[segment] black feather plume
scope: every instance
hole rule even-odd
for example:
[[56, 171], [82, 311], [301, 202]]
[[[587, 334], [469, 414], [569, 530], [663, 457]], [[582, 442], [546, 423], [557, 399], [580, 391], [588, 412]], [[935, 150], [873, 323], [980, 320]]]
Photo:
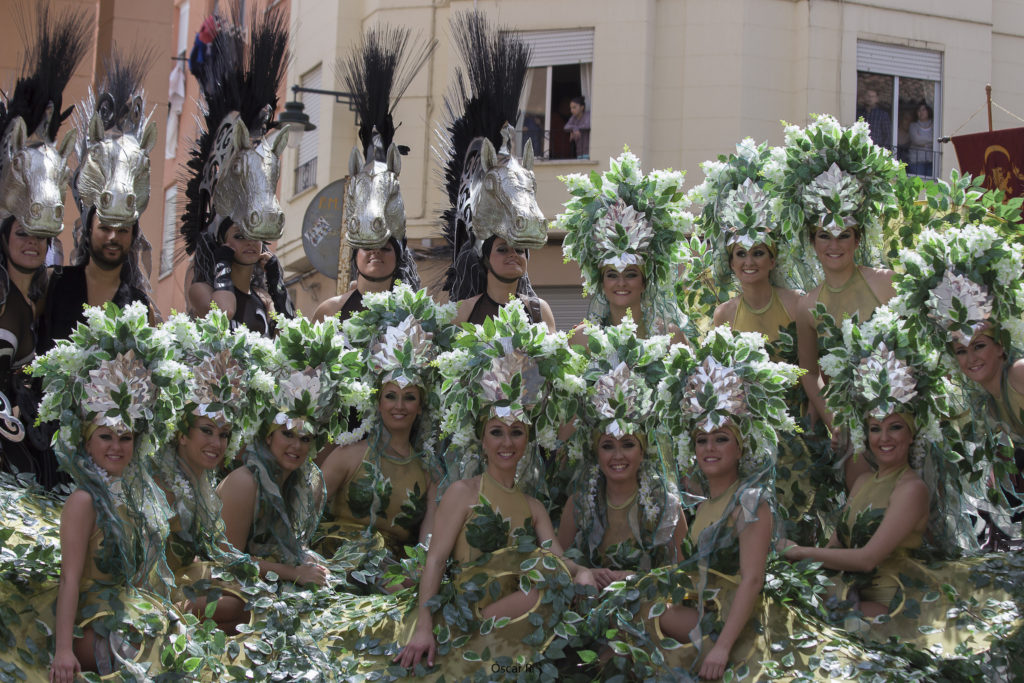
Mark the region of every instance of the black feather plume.
[[268, 105], [271, 120], [277, 110], [279, 89], [288, 63], [288, 40], [287, 19], [279, 4], [268, 9], [253, 5], [248, 21], [249, 33], [247, 41], [242, 28], [242, 4], [236, 0], [229, 11], [230, 19], [222, 21], [213, 45], [213, 55], [201, 85], [203, 97], [203, 111], [199, 134], [180, 180], [183, 185], [186, 203], [181, 230], [188, 254], [192, 254], [198, 245], [200, 234], [212, 218], [210, 198], [200, 191], [203, 169], [211, 153], [218, 126], [229, 113], [238, 112], [250, 131], [258, 135], [271, 123], [263, 118]]
[[[153, 47], [135, 51], [130, 55], [124, 53], [115, 46], [108, 57], [104, 61], [106, 73], [98, 96], [107, 102], [107, 107], [97, 102], [105, 131], [113, 127], [123, 121], [130, 112], [133, 105], [134, 96], [142, 91], [144, 78], [152, 61], [154, 52]], [[109, 100], [104, 96], [109, 95]]]
[[395, 105], [436, 47], [437, 41], [432, 40], [425, 43], [418, 38], [410, 40], [411, 33], [408, 28], [380, 25], [369, 29], [347, 59], [338, 61], [336, 68], [353, 100], [360, 122], [358, 134], [364, 154], [370, 156], [374, 127], [379, 134], [385, 152], [393, 141], [396, 128], [392, 116]]
[[68, 9], [53, 17], [48, 2], [35, 9], [35, 29], [29, 27], [30, 22], [24, 10], [18, 13], [18, 26], [27, 46], [23, 58], [21, 73], [10, 96], [0, 106], [0, 133], [4, 132], [13, 117], [22, 117], [31, 136], [45, 120], [48, 105], [53, 104], [53, 113], [44, 132], [47, 139], [54, 141], [62, 123], [71, 113], [73, 107], [62, 110], [63, 91], [90, 47], [92, 32], [92, 19], [87, 9]]
[[[439, 144], [436, 153], [444, 169], [444, 184], [451, 206], [442, 213], [442, 233], [456, 255], [472, 238], [464, 226], [457, 223], [456, 209], [466, 153], [475, 138], [486, 137], [498, 149], [502, 144], [501, 130], [505, 123], [516, 125], [519, 114], [519, 104], [530, 59], [530, 47], [519, 39], [517, 35], [503, 27], [493, 27], [480, 12], [470, 11], [456, 14], [451, 20], [450, 33], [464, 66], [457, 70], [453, 86], [445, 99], [444, 131], [439, 131]], [[449, 272], [443, 289], [451, 292], [453, 273]]]

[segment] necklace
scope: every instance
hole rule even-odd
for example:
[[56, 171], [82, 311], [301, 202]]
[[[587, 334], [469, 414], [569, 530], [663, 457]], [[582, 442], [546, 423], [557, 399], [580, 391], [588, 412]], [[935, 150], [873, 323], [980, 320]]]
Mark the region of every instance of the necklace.
[[629, 498], [623, 503], [619, 505], [614, 504], [609, 500], [607, 500], [607, 505], [609, 509], [617, 510], [621, 510], [625, 509], [629, 507], [633, 504], [636, 499], [638, 494], [638, 490], [635, 490]]
[[511, 486], [506, 486], [499, 481], [492, 475], [488, 471], [483, 474], [490, 479], [494, 484], [507, 493], [513, 493], [515, 490], [515, 483]]
[[762, 315], [769, 310], [774, 302], [775, 294], [774, 290], [773, 290], [768, 302], [761, 308], [757, 309], [750, 305], [745, 298], [741, 296], [741, 300], [750, 313], [754, 315]]
[[838, 287], [834, 287], [824, 283], [825, 288], [830, 292], [836, 294], [844, 292], [852, 286], [859, 271], [855, 266], [854, 270], [850, 277], [844, 284]]

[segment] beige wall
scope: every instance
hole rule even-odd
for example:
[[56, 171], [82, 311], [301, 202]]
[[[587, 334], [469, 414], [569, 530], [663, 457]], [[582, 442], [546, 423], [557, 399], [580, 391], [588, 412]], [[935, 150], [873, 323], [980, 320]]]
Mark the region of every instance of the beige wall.
[[[553, 217], [568, 197], [557, 175], [606, 169], [607, 159], [628, 144], [647, 168], [670, 167], [689, 171], [688, 186], [701, 181], [699, 162], [727, 152], [745, 135], [774, 144], [782, 142], [781, 119], [805, 124], [809, 112], [830, 113], [851, 124], [856, 111], [856, 44], [860, 38], [943, 52], [942, 134], [979, 132], [988, 126], [983, 107], [985, 82], [992, 83], [995, 103], [1024, 116], [1024, 2], [1016, 0], [635, 0], [344, 0], [291, 0], [292, 52], [286, 87], [299, 82], [300, 76], [320, 64], [324, 88], [342, 90], [333, 62], [347, 53], [365, 26], [382, 21], [409, 26], [440, 43], [397, 107], [398, 141], [413, 148], [403, 160], [402, 180], [411, 244], [420, 250], [439, 246], [438, 215], [445, 203], [431, 150], [455, 60], [447, 34], [451, 12], [478, 7], [503, 23], [525, 30], [592, 27], [594, 31], [591, 160], [537, 162], [538, 201], [546, 216]], [[151, 45], [156, 53], [145, 89], [161, 134], [153, 156], [153, 192], [142, 226], [153, 245], [153, 284], [160, 309], [183, 308], [184, 264], [168, 278], [158, 279], [164, 190], [176, 182], [194, 127], [196, 84], [189, 76], [176, 160], [163, 161], [168, 79], [180, 0], [55, 0], [54, 7], [87, 6], [95, 14], [97, 45], [68, 87], [66, 102], [78, 101], [99, 75], [97, 54], [104, 54], [112, 36], [125, 45]], [[317, 185], [294, 197], [295, 149], [284, 152], [280, 193], [286, 214], [286, 235], [276, 246], [290, 278], [310, 273], [301, 245], [300, 228], [307, 204], [321, 187], [347, 174], [348, 154], [356, 140], [354, 114], [328, 97], [321, 97]], [[561, 262], [560, 249], [555, 243], [530, 258], [531, 278], [540, 285], [578, 284], [578, 270]], [[291, 287], [299, 306], [307, 313], [336, 290], [335, 282], [313, 273]], [[11, 21], [0, 25], [0, 87], [12, 84], [21, 42]], [[214, 1], [191, 0], [188, 45]], [[421, 262], [424, 284], [436, 283], [447, 264]], [[996, 107], [993, 124], [998, 128], [1020, 126], [1023, 122]], [[951, 145], [943, 146], [943, 175], [957, 165]]]

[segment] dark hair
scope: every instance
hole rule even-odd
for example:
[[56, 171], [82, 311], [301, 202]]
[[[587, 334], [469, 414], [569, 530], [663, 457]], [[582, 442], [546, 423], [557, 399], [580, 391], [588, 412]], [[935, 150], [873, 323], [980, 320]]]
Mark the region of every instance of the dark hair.
[[586, 105], [585, 97], [581, 95], [572, 98], [570, 102], [575, 103], [585, 107]]
[[920, 108], [923, 107], [928, 111], [929, 119], [930, 120], [934, 118], [934, 112], [933, 107], [928, 104], [922, 99], [914, 109], [915, 111]]
[[[35, 303], [41, 300], [45, 293], [47, 282], [46, 268], [45, 264], [37, 268], [31, 279], [28, 292], [26, 292], [27, 297], [31, 302]], [[16, 217], [12, 215], [4, 219], [0, 226], [0, 265], [6, 267], [10, 259], [8, 251], [9, 240]], [[52, 241], [52, 238], [46, 238], [45, 242], [48, 249]], [[0, 307], [4, 303], [0, 301]]]

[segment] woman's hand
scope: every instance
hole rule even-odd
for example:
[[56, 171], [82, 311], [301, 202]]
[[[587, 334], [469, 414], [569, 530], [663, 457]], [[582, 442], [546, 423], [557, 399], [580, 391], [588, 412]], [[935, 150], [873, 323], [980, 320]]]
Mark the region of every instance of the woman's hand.
[[722, 677], [728, 664], [729, 649], [722, 645], [716, 644], [704, 659], [699, 674], [700, 678], [707, 680], [716, 680]]
[[776, 541], [775, 548], [777, 553], [783, 558], [791, 560], [796, 560], [797, 558], [789, 554], [799, 545], [787, 538], [781, 538]]
[[417, 629], [409, 642], [393, 660], [405, 668], [411, 668], [416, 666], [425, 654], [427, 667], [433, 667], [437, 646], [432, 631], [429, 627], [423, 628], [417, 624]]
[[627, 571], [620, 571], [602, 568], [596, 568], [590, 570], [596, 582], [597, 588], [602, 590], [612, 583], [616, 581], [626, 580], [632, 573]]
[[301, 585], [312, 584], [324, 587], [330, 574], [328, 568], [316, 562], [307, 562], [296, 567], [296, 575], [295, 582]]
[[581, 568], [573, 578], [574, 582], [575, 583], [582, 586], [591, 586], [597, 589], [603, 588], [602, 587], [596, 577], [595, 571], [588, 568]]
[[50, 679], [51, 683], [73, 683], [77, 676], [81, 671], [81, 667], [77, 659], [71, 650], [56, 651], [50, 670]]

